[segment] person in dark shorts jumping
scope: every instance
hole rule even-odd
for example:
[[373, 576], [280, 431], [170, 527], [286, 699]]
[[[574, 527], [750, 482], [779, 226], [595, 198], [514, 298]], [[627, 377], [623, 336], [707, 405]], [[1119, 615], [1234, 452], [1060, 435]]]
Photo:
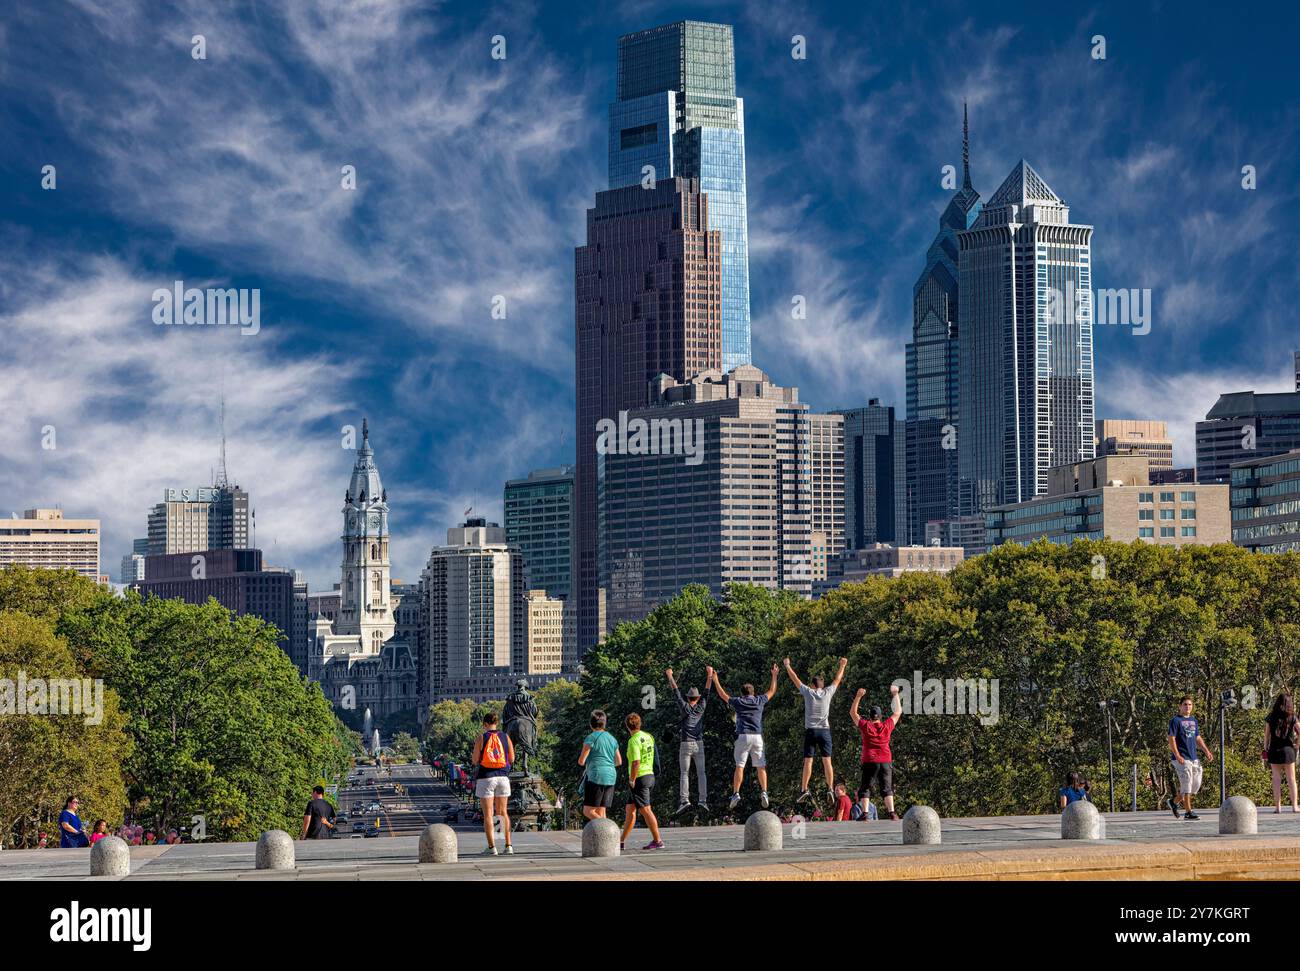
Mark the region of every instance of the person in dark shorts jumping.
[[890, 738], [902, 715], [898, 685], [891, 685], [891, 716], [883, 719], [881, 709], [873, 705], [866, 718], [859, 717], [859, 704], [866, 691], [862, 687], [857, 690], [851, 708], [850, 715], [862, 738], [861, 761], [861, 780], [857, 795], [865, 814], [868, 809], [870, 796], [875, 783], [879, 780], [883, 804], [892, 821], [900, 819], [894, 808]]
[[578, 762], [584, 768], [583, 799], [582, 813], [586, 819], [607, 818], [608, 809], [612, 807], [617, 776], [616, 769], [623, 764], [615, 737], [606, 730], [607, 716], [603, 710], [595, 710], [590, 719], [591, 733], [584, 739], [583, 746]]
[[1300, 812], [1300, 808], [1297, 804], [1297, 784], [1296, 777], [1297, 743], [1300, 739], [1300, 732], [1291, 695], [1284, 693], [1278, 695], [1266, 720], [1263, 755], [1271, 770], [1275, 813], [1281, 813], [1281, 783], [1284, 773], [1288, 782], [1292, 812]]
[[794, 671], [788, 657], [784, 661], [785, 671], [803, 698], [805, 707], [803, 756], [800, 790], [796, 802], [805, 802], [812, 796], [809, 789], [814, 757], [820, 757], [828, 792], [834, 793], [835, 786], [832, 756], [832, 735], [829, 720], [831, 702], [843, 679], [847, 664], [847, 658], [840, 658], [836, 676], [831, 685], [827, 686], [823, 677], [815, 675], [810, 686], [802, 683]]

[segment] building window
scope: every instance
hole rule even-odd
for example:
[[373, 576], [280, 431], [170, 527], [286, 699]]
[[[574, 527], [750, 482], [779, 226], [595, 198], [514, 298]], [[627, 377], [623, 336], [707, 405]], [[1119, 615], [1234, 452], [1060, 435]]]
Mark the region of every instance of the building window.
[[1162, 526], [1160, 533], [1161, 537], [1171, 538], [1175, 536], [1175, 528], [1171, 526], [1168, 527]]
[[1139, 527], [1139, 538], [1154, 538], [1154, 527]]
[[1193, 506], [1192, 508], [1181, 508], [1181, 518], [1185, 520], [1196, 519], [1196, 510]]
[[1154, 519], [1154, 510], [1145, 509], [1143, 510], [1139, 510], [1139, 521], [1149, 521]]
[[1154, 500], [1154, 492], [1143, 492], [1139, 494], [1139, 503], [1152, 503]]
[[1197, 528], [1194, 526], [1183, 526], [1181, 531], [1183, 537], [1195, 537], [1197, 534]]
[[1161, 502], [1174, 502], [1175, 493], [1171, 491], [1167, 492], [1161, 492], [1160, 497]]

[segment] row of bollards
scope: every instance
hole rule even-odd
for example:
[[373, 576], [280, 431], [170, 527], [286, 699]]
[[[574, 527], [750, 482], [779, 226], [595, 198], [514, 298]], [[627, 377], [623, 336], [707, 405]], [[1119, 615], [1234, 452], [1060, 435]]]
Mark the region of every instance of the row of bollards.
[[[1105, 840], [1106, 820], [1091, 802], [1077, 801], [1067, 806], [1061, 816], [1061, 838], [1071, 840]], [[259, 870], [291, 870], [295, 868], [295, 848], [292, 836], [281, 830], [270, 830], [262, 834], [255, 847], [255, 868]], [[121, 837], [105, 836], [91, 847], [90, 876], [125, 876], [130, 874], [130, 847]], [[743, 847], [747, 851], [768, 852], [783, 850], [784, 833], [781, 821], [773, 812], [763, 810], [752, 814], [745, 823]], [[581, 836], [581, 856], [586, 857], [616, 857], [620, 855], [621, 827], [611, 819], [593, 819], [584, 826]], [[941, 843], [941, 821], [937, 812], [929, 806], [915, 805], [902, 817], [902, 843], [910, 845], [933, 845]], [[456, 831], [444, 823], [427, 826], [419, 838], [419, 863], [454, 863], [458, 861], [458, 845]], [[1257, 810], [1253, 802], [1245, 796], [1231, 796], [1219, 809], [1219, 831], [1220, 835], [1248, 835], [1257, 833]]]

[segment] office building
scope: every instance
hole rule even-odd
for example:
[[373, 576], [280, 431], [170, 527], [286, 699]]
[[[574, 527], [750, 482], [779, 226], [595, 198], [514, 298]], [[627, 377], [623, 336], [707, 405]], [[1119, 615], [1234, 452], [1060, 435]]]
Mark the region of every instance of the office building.
[[810, 467], [810, 577], [814, 582], [825, 578], [828, 559], [843, 551], [845, 540], [845, 467], [844, 416], [839, 414], [820, 414], [808, 413], [808, 451]]
[[609, 189], [615, 189], [678, 177], [696, 179], [709, 200], [710, 228], [721, 233], [721, 367], [725, 372], [751, 361], [747, 214], [743, 100], [736, 96], [733, 31], [730, 25], [683, 21], [627, 34], [618, 40], [616, 100], [609, 105], [608, 154]]
[[[812, 582], [813, 456], [833, 442], [837, 421], [821, 421], [822, 442], [815, 446], [808, 406], [798, 400], [798, 389], [777, 386], [758, 368], [746, 365], [727, 374], [703, 373], [683, 384], [663, 375], [656, 383], [656, 405], [631, 411], [606, 450], [600, 516], [602, 526], [601, 573], [610, 624], [639, 619], [692, 583], [702, 584], [720, 596], [728, 583], [746, 583], [810, 595]], [[840, 517], [836, 464], [824, 465], [823, 475], [829, 479], [819, 501], [828, 509], [819, 514], [825, 524]]]
[[527, 586], [531, 589], [545, 589], [550, 597], [569, 597], [572, 547], [574, 467], [567, 465], [530, 472], [526, 478], [507, 481], [504, 492], [504, 523], [507, 544], [518, 547], [522, 555]]
[[909, 572], [925, 572], [948, 573], [964, 560], [964, 551], [961, 547], [919, 546], [896, 546], [876, 542], [867, 547], [849, 550], [830, 560], [827, 579], [814, 584], [814, 596], [819, 597], [828, 591], [848, 582], [862, 582], [869, 577], [876, 576], [895, 578]]
[[983, 207], [972, 228], [959, 232], [959, 503], [961, 514], [977, 514], [991, 507], [1024, 502], [1046, 492], [1049, 468], [1092, 459], [1095, 453], [1091, 255], [1092, 226], [1070, 223], [1070, 209], [1023, 159]]
[[949, 520], [958, 515], [958, 465], [959, 375], [958, 362], [959, 306], [958, 233], [971, 228], [980, 212], [979, 195], [971, 185], [969, 165], [969, 131], [964, 109], [963, 132], [963, 182], [941, 214], [938, 232], [928, 250], [924, 269], [914, 285], [912, 341], [906, 345], [906, 486], [907, 526], [899, 537], [913, 544], [924, 542], [927, 522]]
[[1229, 484], [1233, 465], [1259, 458], [1267, 458], [1300, 448], [1300, 390], [1291, 392], [1259, 393], [1251, 391], [1223, 394], [1207, 414], [1205, 420], [1196, 423], [1196, 465], [1198, 482]]
[[1231, 470], [1230, 494], [1233, 543], [1256, 552], [1269, 553], [1300, 552], [1300, 449], [1279, 455], [1256, 458], [1234, 465]]
[[1098, 457], [1113, 455], [1138, 455], [1147, 457], [1152, 475], [1158, 472], [1173, 469], [1173, 441], [1168, 437], [1166, 423], [1162, 421], [1122, 419], [1102, 419], [1096, 421], [1096, 453]]
[[133, 540], [132, 552], [122, 557], [120, 562], [119, 581], [123, 586], [128, 586], [145, 578], [145, 569], [144, 558], [149, 554], [149, 541], [146, 537]]
[[662, 374], [679, 382], [721, 367], [721, 237], [709, 224], [709, 201], [696, 179], [659, 180], [652, 190], [635, 186], [598, 193], [595, 207], [587, 211], [587, 243], [575, 252], [576, 458], [571, 596], [577, 600], [577, 658], [604, 636], [600, 620], [598, 499], [602, 456], [597, 453], [597, 424], [650, 404], [650, 382]]
[[96, 519], [67, 519], [60, 508], [36, 508], [25, 510], [22, 517], [0, 520], [0, 569], [17, 564], [35, 569], [71, 570], [98, 583], [108, 583], [108, 578], [100, 573], [100, 521]]
[[250, 514], [248, 494], [237, 486], [216, 486], [212, 487], [165, 489], [163, 501], [152, 507], [148, 517], [149, 555], [172, 554], [220, 549], [242, 549], [250, 547]]
[[1206, 485], [1154, 486], [1150, 483], [1146, 456], [1108, 456], [1049, 470], [1047, 493], [1030, 501], [991, 508], [985, 516], [990, 547], [1009, 541], [1026, 544], [1042, 538], [1058, 543], [1069, 543], [1076, 539], [1110, 539], [1125, 543], [1138, 540], [1165, 545], [1191, 545], [1230, 542], [1232, 537], [1228, 505], [1228, 485]]
[[967, 515], [945, 520], [927, 522], [926, 527], [925, 545], [943, 548], [962, 548], [966, 559], [985, 553], [988, 547], [985, 520], [983, 515]]
[[549, 597], [547, 591], [540, 589], [530, 589], [525, 592], [525, 640], [526, 648], [524, 669], [521, 673], [529, 675], [557, 675], [561, 672], [564, 653], [564, 599]]
[[882, 406], [879, 399], [870, 399], [867, 407], [840, 411], [844, 422], [844, 524], [846, 549], [860, 549], [879, 543], [894, 543], [907, 540], [908, 524], [906, 469], [906, 426], [896, 418], [893, 406]]

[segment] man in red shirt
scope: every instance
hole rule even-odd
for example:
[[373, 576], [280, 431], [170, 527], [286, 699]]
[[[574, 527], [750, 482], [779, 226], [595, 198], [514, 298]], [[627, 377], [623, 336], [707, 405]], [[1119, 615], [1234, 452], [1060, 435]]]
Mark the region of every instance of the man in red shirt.
[[900, 818], [894, 808], [892, 777], [892, 755], [889, 744], [892, 734], [901, 717], [901, 705], [898, 685], [891, 685], [891, 716], [883, 719], [881, 709], [875, 705], [870, 709], [866, 718], [859, 717], [859, 704], [867, 690], [858, 688], [852, 703], [850, 714], [862, 737], [861, 762], [861, 780], [857, 795], [865, 814], [868, 810], [870, 794], [876, 781], [880, 781], [882, 801], [890, 819], [896, 821]]
[[851, 816], [853, 801], [847, 796], [845, 784], [841, 781], [837, 781], [835, 785], [836, 807], [832, 821], [846, 821], [850, 820]]

